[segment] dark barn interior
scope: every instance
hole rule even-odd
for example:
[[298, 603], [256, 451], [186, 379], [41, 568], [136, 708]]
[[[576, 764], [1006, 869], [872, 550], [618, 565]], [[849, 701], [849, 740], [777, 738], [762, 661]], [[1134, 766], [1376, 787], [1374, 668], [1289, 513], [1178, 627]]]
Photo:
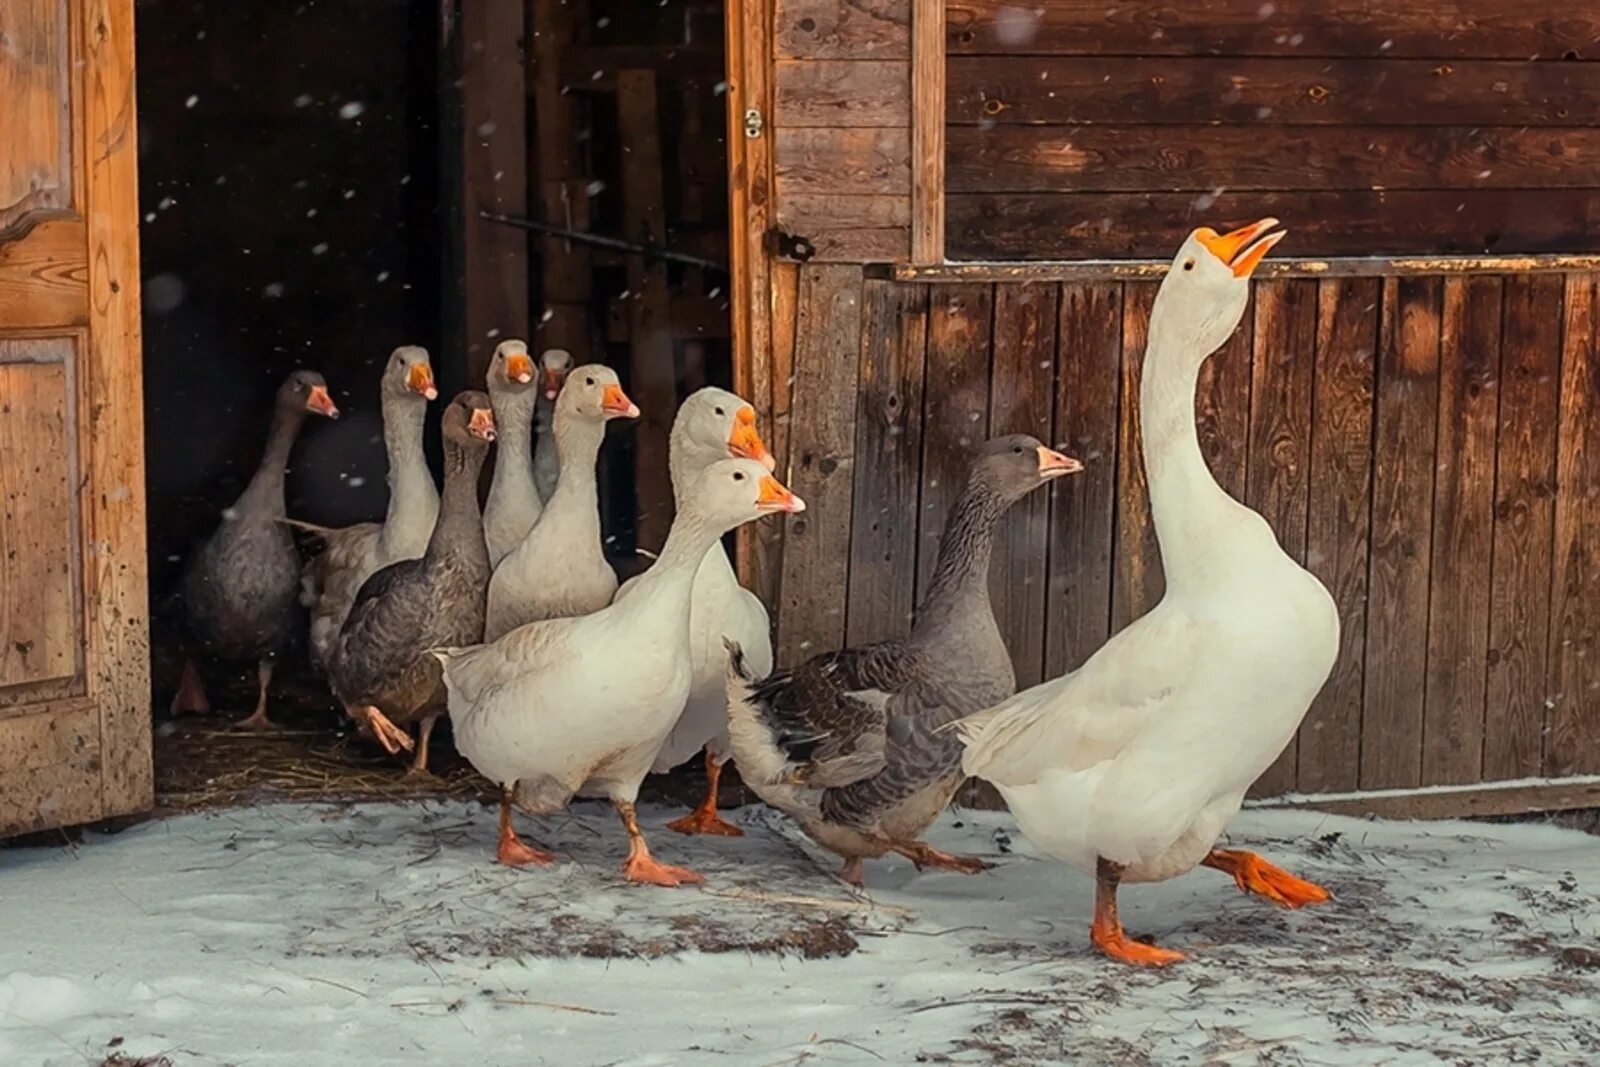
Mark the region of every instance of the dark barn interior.
[[[627, 3], [505, 5], [525, 24], [509, 27], [486, 14], [400, 0], [239, 5], [218, 0], [138, 0], [140, 196], [152, 648], [158, 784], [169, 800], [219, 778], [240, 788], [295, 785], [269, 769], [311, 762], [336, 778], [346, 766], [374, 781], [391, 776], [380, 751], [348, 738], [331, 696], [300, 653], [280, 671], [273, 710], [293, 729], [262, 739], [228, 733], [226, 717], [166, 721], [184, 644], [175, 592], [185, 559], [247, 482], [259, 459], [274, 389], [294, 367], [322, 371], [343, 417], [307, 426], [295, 449], [286, 496], [291, 517], [331, 527], [381, 517], [388, 493], [375, 375], [394, 346], [419, 343], [431, 352], [442, 398], [482, 383], [483, 368], [497, 338], [525, 336], [534, 352], [554, 346], [614, 367], [645, 414], [637, 427], [614, 427], [599, 461], [606, 549], [624, 578], [649, 560], [634, 550], [659, 548], [672, 513], [665, 440], [677, 399], [702, 385], [731, 383], [726, 269], [727, 201], [721, 5], [674, 0], [637, 12]], [[512, 295], [485, 326], [474, 269], [498, 270], [475, 230], [525, 261]], [[668, 261], [475, 217], [483, 209], [687, 256]], [[230, 713], [249, 704], [253, 670], [210, 666], [206, 674]], [[502, 129], [481, 114], [510, 92], [526, 104], [521, 129]], [[503, 83], [512, 64], [480, 64], [489, 42], [522, 53], [514, 90]], [[428, 456], [438, 473], [437, 427], [429, 422]], [[487, 177], [474, 159], [485, 151], [501, 160]]]

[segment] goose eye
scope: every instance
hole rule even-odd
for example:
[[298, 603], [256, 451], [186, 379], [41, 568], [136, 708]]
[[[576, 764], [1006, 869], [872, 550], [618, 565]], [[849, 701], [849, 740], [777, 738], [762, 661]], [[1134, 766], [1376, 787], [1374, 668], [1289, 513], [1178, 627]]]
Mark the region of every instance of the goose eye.
[[1197, 263], [1192, 257], [1184, 262], [1183, 267], [1184, 271], [1192, 271]]
[[585, 380], [585, 385], [592, 386], [596, 384], [594, 379], [591, 377], [587, 377]]
[[1023, 450], [1020, 446], [1014, 446], [1012, 450], [1014, 454], [1021, 454]]
[[725, 417], [725, 410], [720, 407], [715, 408], [715, 414], [719, 417]]
[[733, 477], [734, 481], [741, 481], [745, 480], [746, 476], [743, 472], [734, 472]]

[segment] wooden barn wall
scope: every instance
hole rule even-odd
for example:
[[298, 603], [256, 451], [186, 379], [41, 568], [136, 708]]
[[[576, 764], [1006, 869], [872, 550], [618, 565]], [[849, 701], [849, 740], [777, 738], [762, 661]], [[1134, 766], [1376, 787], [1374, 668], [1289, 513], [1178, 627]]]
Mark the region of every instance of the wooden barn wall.
[[950, 259], [1166, 258], [1194, 225], [1275, 215], [1291, 221], [1295, 256], [1592, 252], [1600, 248], [1600, 126], [1593, 103], [1600, 95], [1600, 6], [1580, 4], [1551, 8], [1518, 0], [1329, 0], [1323, 4], [1221, 0], [1185, 5], [1162, 0], [1057, 0], [1032, 6], [1007, 0], [950, 0], [947, 6], [947, 246]]
[[[1333, 590], [1343, 621], [1342, 656], [1295, 742], [1256, 788], [1259, 793], [1342, 791], [1600, 772], [1600, 567], [1600, 391], [1596, 345], [1597, 280], [1590, 274], [1260, 280], [1238, 333], [1205, 367], [1196, 411], [1206, 455], [1222, 485], [1268, 517], [1285, 547]], [[790, 664], [810, 651], [903, 634], [926, 583], [940, 532], [971, 447], [988, 434], [1024, 430], [1065, 446], [1087, 466], [1009, 515], [993, 566], [994, 601], [1023, 686], [1072, 668], [1161, 595], [1161, 570], [1148, 513], [1134, 409], [1154, 282], [1112, 281], [929, 285], [868, 278], [859, 265], [813, 263], [776, 270], [773, 380], [778, 383], [778, 446], [793, 486], [812, 506], [789, 519], [765, 593], [777, 599], [779, 662]]]
[[803, 243], [801, 256], [819, 262], [900, 262], [910, 255], [911, 193], [911, 0], [871, 0], [847, 4], [837, 0], [775, 0], [773, 113], [769, 118], [773, 143], [777, 230]]

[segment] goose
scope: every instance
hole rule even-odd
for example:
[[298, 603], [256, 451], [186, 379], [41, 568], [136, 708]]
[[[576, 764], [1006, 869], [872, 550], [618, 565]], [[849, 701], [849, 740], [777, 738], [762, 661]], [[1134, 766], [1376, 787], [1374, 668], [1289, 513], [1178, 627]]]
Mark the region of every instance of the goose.
[[535, 382], [533, 363], [522, 340], [505, 340], [496, 347], [487, 372], [487, 390], [492, 404], [498, 439], [492, 481], [483, 512], [484, 530], [491, 566], [496, 566], [518, 545], [537, 522], [544, 507], [536, 489], [533, 450], [533, 424], [540, 391]]
[[371, 574], [390, 563], [421, 556], [439, 512], [439, 495], [422, 447], [427, 404], [438, 396], [427, 350], [411, 344], [395, 348], [384, 365], [379, 388], [385, 449], [388, 461], [389, 498], [384, 519], [332, 530], [291, 522], [314, 531], [324, 542], [324, 550], [306, 565], [301, 580], [301, 602], [311, 610], [310, 649], [314, 665], [325, 669], [328, 654], [363, 583]]
[[1004, 699], [1015, 691], [1014, 668], [989, 602], [989, 566], [996, 529], [1010, 506], [1042, 485], [1081, 469], [1080, 463], [1023, 434], [986, 441], [977, 451], [945, 525], [929, 590], [907, 638], [829, 652], [762, 680], [736, 642], [729, 642], [725, 669], [730, 743], [743, 780], [763, 800], [794, 818], [811, 838], [846, 859], [840, 878], [855, 885], [863, 884], [863, 860], [896, 851], [917, 864], [974, 874], [988, 867], [983, 861], [941, 852], [920, 839], [963, 782], [961, 745], [943, 726]]
[[614, 370], [596, 363], [575, 369], [563, 387], [556, 404], [554, 433], [564, 459], [560, 481], [538, 522], [494, 570], [489, 586], [486, 636], [490, 641], [525, 623], [542, 619], [588, 614], [609, 604], [618, 586], [616, 574], [604, 557], [598, 508], [598, 492], [595, 465], [607, 422], [615, 418], [638, 418], [639, 411], [622, 390]]
[[1329, 900], [1328, 892], [1248, 852], [1214, 847], [1251, 785], [1285, 748], [1332, 669], [1340, 641], [1335, 601], [1320, 582], [1283, 552], [1265, 519], [1226, 494], [1209, 472], [1198, 442], [1193, 401], [1199, 369], [1233, 332], [1246, 306], [1250, 275], [1283, 234], [1269, 218], [1226, 234], [1199, 228], [1182, 243], [1152, 308], [1140, 396], [1143, 456], [1167, 589], [1158, 605], [1114, 636], [1078, 669], [956, 723], [966, 772], [995, 784], [1027, 838], [1043, 852], [1092, 875], [1097, 886], [1090, 940], [1102, 953], [1128, 964], [1162, 966], [1183, 959], [1182, 953], [1131, 940], [1122, 929], [1116, 907], [1119, 884], [1169, 880], [1202, 864], [1232, 876], [1240, 889], [1288, 908]]
[[[241, 496], [224, 512], [218, 528], [188, 560], [179, 585], [187, 630], [213, 659], [257, 661], [258, 698], [253, 713], [236, 725], [245, 729], [270, 729], [273, 725], [267, 716], [267, 695], [277, 655], [292, 641], [301, 622], [296, 596], [302, 562], [285, 523], [285, 473], [292, 447], [309, 412], [336, 419], [339, 412], [320, 373], [299, 369], [288, 376], [277, 391], [269, 434], [259, 466]], [[194, 659], [186, 658], [171, 709], [173, 713], [211, 711]]]
[[553, 432], [555, 402], [574, 365], [572, 353], [566, 349], [552, 348], [541, 353], [540, 360], [542, 386], [535, 414], [537, 441], [534, 452], [534, 476], [537, 492], [542, 501], [548, 502], [558, 483], [560, 462]]
[[631, 844], [622, 872], [627, 880], [671, 887], [703, 880], [697, 872], [655, 861], [639, 828], [634, 805], [639, 787], [689, 696], [693, 673], [690, 664], [690, 604], [695, 577], [708, 552], [725, 532], [768, 513], [801, 511], [805, 505], [754, 460], [725, 459], [703, 470], [680, 508], [658, 560], [626, 598], [585, 616], [536, 621], [477, 648], [438, 649], [457, 746], [479, 771], [502, 789], [497, 861], [514, 866], [551, 863], [553, 855], [521, 841], [512, 825], [512, 802], [537, 814], [559, 810], [574, 794], [606, 797], [617, 811]]
[[[717, 800], [721, 769], [731, 754], [727, 741], [727, 710], [724, 639], [737, 641], [752, 669], [764, 677], [773, 667], [769, 616], [763, 603], [739, 583], [724, 546], [720, 542], [710, 549], [696, 574], [691, 601], [690, 657], [693, 668], [691, 691], [683, 711], [655, 761], [652, 773], [665, 773], [704, 750], [708, 785], [703, 801], [690, 814], [667, 825], [678, 832], [741, 836], [743, 831], [718, 815]], [[685, 399], [675, 418], [669, 442], [669, 467], [679, 508], [708, 466], [728, 457], [754, 459], [772, 471], [777, 465], [757, 431], [754, 408], [737, 395], [717, 387], [702, 388]], [[629, 579], [616, 592], [620, 602], [636, 588], [643, 575]]]
[[365, 581], [331, 650], [327, 671], [335, 694], [355, 721], [361, 722], [391, 754], [414, 746], [402, 725], [420, 723], [410, 776], [426, 775], [428, 744], [434, 722], [445, 706], [437, 661], [425, 653], [433, 646], [470, 644], [482, 640], [486, 589], [490, 571], [478, 500], [478, 479], [488, 448], [497, 435], [488, 395], [467, 390], [455, 397], [442, 414], [445, 472], [443, 504], [421, 558], [402, 560], [380, 569]]

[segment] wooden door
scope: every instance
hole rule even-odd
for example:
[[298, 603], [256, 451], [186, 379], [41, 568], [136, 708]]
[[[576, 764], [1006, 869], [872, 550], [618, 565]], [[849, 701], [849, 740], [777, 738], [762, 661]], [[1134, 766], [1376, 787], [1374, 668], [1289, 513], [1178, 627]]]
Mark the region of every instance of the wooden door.
[[148, 808], [152, 800], [139, 318], [133, 0], [5, 0], [0, 5], [0, 835], [73, 824]]

